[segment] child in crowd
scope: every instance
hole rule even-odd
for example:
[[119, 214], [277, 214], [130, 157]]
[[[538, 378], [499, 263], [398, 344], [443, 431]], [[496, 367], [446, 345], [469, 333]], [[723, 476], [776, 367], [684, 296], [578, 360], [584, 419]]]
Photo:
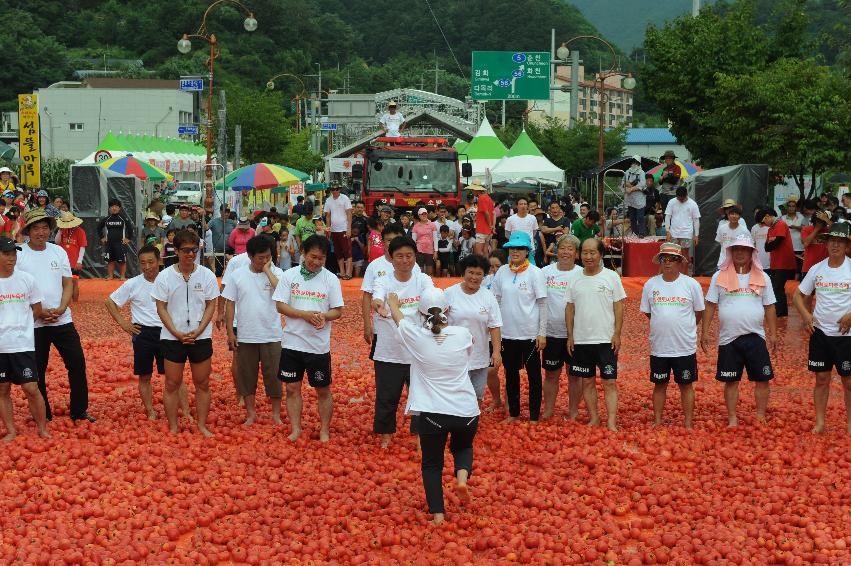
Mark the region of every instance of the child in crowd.
[[162, 252], [161, 256], [163, 267], [167, 268], [177, 263], [177, 254], [174, 239], [176, 231], [173, 227], [166, 230], [166, 239], [163, 243]]
[[351, 231], [351, 247], [353, 276], [356, 277], [360, 277], [364, 266], [364, 259], [366, 255], [365, 250], [365, 246], [360, 236], [360, 228], [357, 226], [352, 226]]
[[142, 232], [142, 241], [147, 241], [148, 237], [152, 235], [156, 237], [157, 241], [161, 240], [165, 235], [165, 231], [159, 226], [160, 220], [159, 216], [152, 212], [148, 212], [145, 217]]
[[328, 234], [326, 226], [321, 216], [314, 216], [313, 221], [315, 229], [315, 234], [321, 236], [328, 238]]
[[473, 253], [473, 246], [475, 242], [474, 238], [472, 236], [472, 231], [468, 228], [462, 228], [461, 234], [461, 238], [457, 246], [459, 251], [458, 258], [459, 262], [469, 255]]
[[295, 250], [295, 241], [288, 228], [282, 226], [279, 231], [278, 251], [279, 261], [278, 265], [284, 271], [292, 267]]
[[384, 250], [383, 241], [378, 221], [374, 218], [370, 217], [367, 221], [367, 225], [369, 230], [367, 241], [368, 261], [371, 262], [379, 258], [384, 256]]
[[448, 225], [441, 225], [439, 229], [439, 234], [437, 242], [438, 262], [436, 266], [436, 274], [439, 276], [447, 276], [451, 275], [453, 271], [452, 260], [452, 253], [455, 243], [450, 233]]
[[500, 267], [507, 262], [507, 255], [505, 249], [499, 249], [494, 251], [490, 254], [488, 259], [490, 266], [489, 272], [482, 281], [482, 286], [488, 289], [491, 289], [494, 277]]

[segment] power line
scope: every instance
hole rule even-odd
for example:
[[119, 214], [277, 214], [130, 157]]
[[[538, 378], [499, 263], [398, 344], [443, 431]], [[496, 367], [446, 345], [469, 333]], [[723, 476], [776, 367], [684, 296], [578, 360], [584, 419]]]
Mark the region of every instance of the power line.
[[462, 78], [469, 83], [469, 81], [466, 76], [455, 54], [453, 49], [446, 36], [430, 4], [430, 0], [424, 0], [432, 16], [434, 21], [438, 28], [444, 40], [457, 67]]

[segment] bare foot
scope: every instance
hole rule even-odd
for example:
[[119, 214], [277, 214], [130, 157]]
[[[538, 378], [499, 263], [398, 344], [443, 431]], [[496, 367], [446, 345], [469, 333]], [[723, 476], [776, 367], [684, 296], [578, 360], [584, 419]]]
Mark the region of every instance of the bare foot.
[[213, 433], [206, 428], [199, 425], [199, 430], [205, 438], [210, 438], [214, 436]]
[[154, 421], [158, 419], [158, 415], [156, 411], [152, 410], [147, 413], [147, 416], [148, 420]]
[[462, 484], [458, 484], [455, 491], [460, 500], [462, 504], [468, 503], [470, 499], [469, 489], [466, 483]]
[[821, 434], [825, 432], [825, 426], [822, 422], [822, 424], [817, 424], [813, 427], [812, 432], [817, 434]]
[[652, 428], [656, 428], [661, 426], [663, 425], [663, 421], [659, 420], [655, 421], [654, 421], [651, 426]]
[[178, 427], [174, 426], [176, 427], [169, 427], [169, 432], [172, 434], [178, 434]]
[[255, 422], [256, 418], [256, 414], [254, 415], [249, 415], [244, 422], [243, 425], [248, 426], [252, 425]]
[[589, 427], [599, 426], [600, 425], [600, 421], [599, 417], [592, 417], [588, 424]]
[[325, 443], [329, 441], [330, 439], [330, 431], [326, 430], [320, 430], [319, 439], [319, 441]]
[[618, 432], [618, 428], [617, 428], [616, 424], [612, 423], [608, 423], [607, 426], [608, 430], [614, 432]]
[[3, 437], [2, 442], [7, 443], [11, 442], [16, 436], [16, 432], [10, 432], [5, 436]]
[[541, 416], [541, 420], [548, 420], [552, 418], [554, 413], [553, 411], [545, 411]]
[[693, 430], [693, 424], [690, 422], [686, 422], [684, 425], [685, 429], [689, 430]]
[[737, 418], [735, 417], [732, 417], [728, 418], [728, 428], [733, 428], [737, 427], [738, 423]]
[[435, 513], [431, 522], [435, 526], [443, 524], [445, 519], [443, 513]]
[[294, 442], [300, 437], [301, 433], [301, 429], [293, 429], [291, 433], [288, 437], [290, 441]]
[[570, 422], [574, 422], [577, 420], [578, 416], [578, 414], [573, 414], [575, 415], [566, 415], [563, 417], [565, 421]]
[[282, 425], [283, 424], [281, 419], [279, 415], [272, 414], [272, 420], [274, 424], [278, 425]]
[[766, 425], [767, 423], [767, 418], [765, 415], [759, 416], [761, 415], [756, 415], [756, 420], [757, 424], [762, 425]]
[[48, 439], [52, 438], [49, 432], [45, 429], [46, 430], [42, 430], [38, 431], [38, 434], [41, 438]]
[[507, 412], [507, 404], [499, 400], [495, 400], [485, 411], [486, 413], [501, 412]]
[[515, 422], [519, 419], [516, 417], [509, 416], [504, 419], [501, 422], [505, 424], [506, 423], [510, 423]]
[[391, 436], [390, 434], [382, 434], [381, 437], [380, 448], [384, 449], [388, 448], [390, 444]]

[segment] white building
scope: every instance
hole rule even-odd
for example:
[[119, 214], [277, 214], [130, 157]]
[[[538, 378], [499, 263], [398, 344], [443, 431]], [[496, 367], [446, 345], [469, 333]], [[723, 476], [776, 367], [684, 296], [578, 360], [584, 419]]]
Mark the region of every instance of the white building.
[[193, 94], [179, 90], [179, 81], [141, 79], [88, 78], [81, 82], [64, 81], [37, 90], [41, 133], [41, 152], [43, 158], [57, 157], [78, 160], [90, 154], [110, 131], [165, 137], [178, 137], [178, 126], [196, 123]]

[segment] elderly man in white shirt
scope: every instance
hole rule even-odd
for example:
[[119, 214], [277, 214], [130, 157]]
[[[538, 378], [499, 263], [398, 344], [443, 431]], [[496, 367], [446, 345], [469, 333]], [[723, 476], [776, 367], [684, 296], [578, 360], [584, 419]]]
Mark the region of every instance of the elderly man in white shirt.
[[698, 244], [700, 211], [695, 201], [689, 198], [687, 188], [681, 186], [676, 189], [676, 198], [669, 201], [665, 210], [666, 240], [680, 245], [683, 251], [687, 251], [686, 258], [690, 265], [688, 271], [692, 272], [691, 259], [694, 255], [694, 249]]

